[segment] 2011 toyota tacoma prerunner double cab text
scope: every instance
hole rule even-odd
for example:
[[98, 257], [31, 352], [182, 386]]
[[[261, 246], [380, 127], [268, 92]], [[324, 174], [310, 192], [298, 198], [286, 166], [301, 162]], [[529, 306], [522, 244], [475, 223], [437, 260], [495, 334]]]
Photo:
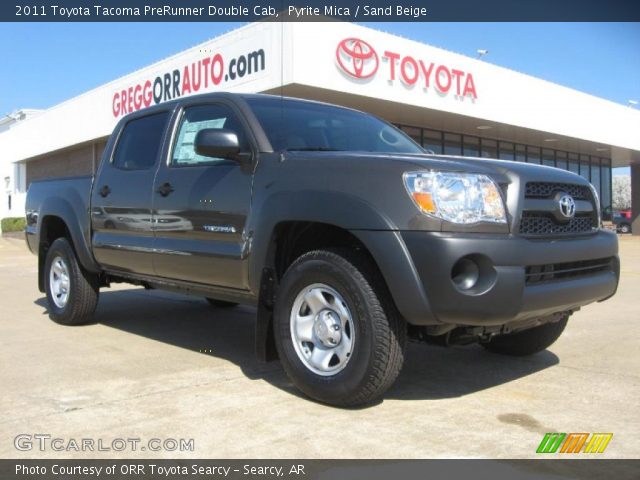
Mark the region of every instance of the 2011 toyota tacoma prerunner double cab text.
[[589, 303], [605, 300], [616, 292], [619, 275], [616, 235], [600, 228], [599, 202], [594, 188], [580, 176], [559, 169], [506, 161], [432, 155], [390, 124], [365, 113], [326, 104], [276, 96], [221, 94], [188, 97], [136, 112], [120, 120], [110, 138], [96, 176], [34, 182], [28, 190], [26, 235], [30, 250], [38, 256], [40, 290], [46, 292], [51, 319], [70, 326], [91, 321], [101, 288], [119, 281], [205, 297], [215, 308], [257, 304], [256, 349], [261, 360], [279, 359], [292, 382], [308, 396], [340, 407], [368, 403], [384, 394], [401, 371], [407, 338], [450, 345], [478, 342], [489, 351], [509, 355], [530, 355], [547, 348], [561, 335], [571, 314]]

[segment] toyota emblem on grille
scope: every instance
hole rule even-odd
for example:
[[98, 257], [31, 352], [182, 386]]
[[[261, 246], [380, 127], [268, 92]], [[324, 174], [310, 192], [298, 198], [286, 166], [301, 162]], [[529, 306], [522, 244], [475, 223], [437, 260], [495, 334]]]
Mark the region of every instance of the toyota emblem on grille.
[[575, 214], [576, 206], [575, 202], [572, 196], [568, 195], [563, 195], [559, 200], [559, 206], [561, 214], [568, 219], [573, 218]]

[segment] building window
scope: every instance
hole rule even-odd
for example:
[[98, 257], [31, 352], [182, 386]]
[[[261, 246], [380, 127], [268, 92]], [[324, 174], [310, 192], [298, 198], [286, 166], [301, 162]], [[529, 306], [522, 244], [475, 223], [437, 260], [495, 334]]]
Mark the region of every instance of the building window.
[[573, 153], [569, 153], [568, 156], [569, 166], [569, 170], [574, 173], [579, 174], [580, 172], [579, 163], [579, 159], [578, 154]]
[[588, 155], [580, 154], [579, 159], [580, 157], [580, 169], [579, 174], [589, 181], [590, 181], [590, 160]]
[[561, 169], [568, 170], [568, 159], [567, 152], [560, 151], [556, 151], [555, 153], [556, 157], [556, 167]]
[[432, 151], [436, 154], [443, 154], [443, 143], [442, 132], [433, 130], [423, 129], [423, 146], [424, 148]]
[[483, 138], [481, 138], [481, 156], [487, 158], [497, 158], [497, 141]]
[[527, 146], [527, 162], [529, 163], [540, 164], [541, 162], [541, 149], [538, 147]]
[[462, 155], [462, 136], [458, 134], [444, 133], [444, 153], [447, 155]]
[[516, 144], [515, 147], [515, 160], [521, 162], [526, 162], [526, 146], [521, 144]]
[[7, 201], [8, 211], [11, 211], [12, 207], [12, 195], [10, 194], [9, 193], [7, 197], [8, 203]]
[[467, 156], [478, 157], [480, 156], [480, 138], [478, 137], [464, 135], [463, 140], [463, 155]]
[[515, 158], [514, 143], [499, 141], [499, 158], [505, 160], [514, 160]]
[[543, 149], [542, 152], [542, 164], [548, 166], [555, 167], [555, 155], [553, 150], [549, 149]]
[[422, 129], [414, 127], [402, 126], [398, 127], [417, 143], [422, 146]]

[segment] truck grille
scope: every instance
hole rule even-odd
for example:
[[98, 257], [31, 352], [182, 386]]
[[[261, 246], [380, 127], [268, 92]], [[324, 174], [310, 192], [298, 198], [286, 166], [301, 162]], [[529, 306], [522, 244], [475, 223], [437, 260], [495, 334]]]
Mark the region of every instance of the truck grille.
[[549, 198], [553, 196], [553, 194], [559, 191], [564, 192], [572, 196], [576, 200], [591, 200], [591, 193], [589, 187], [582, 185], [560, 183], [538, 182], [528, 182], [526, 185], [525, 198]]
[[[528, 182], [525, 187], [525, 197], [523, 210], [520, 217], [519, 234], [525, 236], [555, 236], [590, 233], [598, 227], [597, 209], [591, 189], [585, 185], [563, 183], [541, 182]], [[559, 193], [571, 195], [578, 205], [575, 215], [569, 222], [560, 217], [557, 211], [558, 205], [557, 201]]]
[[549, 235], [558, 234], [585, 233], [592, 231], [593, 225], [593, 220], [591, 215], [587, 215], [575, 216], [570, 222], [563, 224], [558, 223], [551, 217], [544, 214], [544, 212], [523, 212], [520, 224], [520, 233], [523, 235]]
[[612, 256], [607, 258], [552, 264], [527, 266], [525, 270], [525, 283], [528, 285], [557, 280], [591, 275], [605, 271], [613, 272], [614, 268]]

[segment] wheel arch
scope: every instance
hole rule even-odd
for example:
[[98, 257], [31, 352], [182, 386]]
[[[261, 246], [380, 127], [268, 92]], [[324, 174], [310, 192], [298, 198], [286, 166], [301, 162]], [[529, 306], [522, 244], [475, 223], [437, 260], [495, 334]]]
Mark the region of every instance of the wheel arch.
[[437, 323], [431, 309], [417, 272], [400, 234], [396, 231], [348, 230], [334, 224], [304, 221], [282, 221], [275, 225], [264, 260], [261, 275], [256, 328], [256, 353], [261, 361], [275, 359], [272, 325], [272, 310], [279, 283], [287, 268], [296, 258], [309, 251], [321, 249], [348, 248], [360, 251], [370, 261], [395, 308], [410, 323], [422, 324], [426, 322]]
[[93, 257], [88, 243], [90, 236], [88, 224], [90, 219], [80, 219], [79, 215], [88, 216], [88, 212], [77, 207], [73, 207], [69, 202], [60, 198], [49, 198], [44, 204], [47, 208], [39, 213], [38, 258], [38, 286], [40, 291], [44, 292], [44, 284], [43, 273], [46, 256], [49, 246], [58, 238], [64, 237], [68, 239], [80, 265], [87, 270], [94, 273], [99, 273], [100, 269]]

